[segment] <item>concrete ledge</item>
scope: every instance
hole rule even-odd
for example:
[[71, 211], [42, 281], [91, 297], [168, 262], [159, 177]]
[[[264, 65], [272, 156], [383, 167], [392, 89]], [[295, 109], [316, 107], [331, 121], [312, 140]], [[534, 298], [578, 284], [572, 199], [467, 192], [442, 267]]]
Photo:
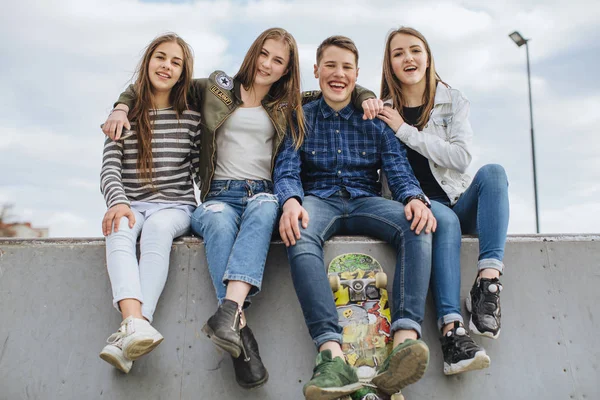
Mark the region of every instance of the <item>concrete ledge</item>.
[[[248, 320], [256, 334], [271, 377], [267, 385], [254, 391], [246, 391], [235, 385], [230, 357], [217, 350], [199, 331], [203, 323], [214, 311], [216, 302], [206, 266], [203, 243], [195, 238], [182, 238], [173, 245], [170, 275], [156, 313], [155, 325], [167, 339], [152, 354], [137, 361], [130, 375], [123, 375], [100, 360], [98, 355], [107, 336], [117, 328], [121, 317], [111, 306], [111, 292], [105, 266], [104, 239], [0, 239], [0, 399], [118, 399], [135, 398], [158, 399], [303, 399], [301, 387], [310, 377], [316, 353], [306, 329], [291, 281], [284, 245], [274, 241], [268, 257], [263, 290], [248, 313]], [[503, 279], [503, 332], [497, 341], [476, 338], [486, 349], [493, 362], [489, 369], [446, 378], [442, 372], [442, 360], [431, 299], [427, 303], [424, 337], [431, 349], [431, 363], [424, 379], [404, 390], [406, 399], [600, 399], [599, 373], [600, 345], [596, 335], [600, 330], [600, 235], [528, 235], [509, 237], [505, 260], [507, 271]], [[326, 263], [339, 253], [359, 251], [371, 254], [380, 261], [389, 274], [393, 273], [394, 257], [391, 248], [380, 241], [362, 237], [336, 237], [325, 245]], [[464, 238], [461, 256], [463, 276], [460, 296], [464, 299], [474, 278], [479, 242], [474, 238]]]

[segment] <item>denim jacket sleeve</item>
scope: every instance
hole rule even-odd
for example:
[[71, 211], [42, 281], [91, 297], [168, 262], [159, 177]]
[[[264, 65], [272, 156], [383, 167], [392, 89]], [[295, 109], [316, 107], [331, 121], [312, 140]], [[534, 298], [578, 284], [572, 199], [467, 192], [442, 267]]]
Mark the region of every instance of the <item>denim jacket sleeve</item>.
[[282, 208], [287, 200], [293, 197], [297, 197], [302, 204], [304, 196], [300, 173], [301, 173], [301, 165], [300, 152], [296, 149], [290, 133], [288, 132], [285, 136], [281, 149], [276, 158], [273, 175], [274, 191]]
[[469, 120], [470, 106], [469, 101], [457, 90], [452, 91], [451, 118], [443, 118], [437, 115], [435, 107], [423, 132], [406, 123], [402, 124], [396, 133], [396, 137], [408, 146], [438, 165], [464, 173], [467, 169], [472, 159], [470, 151], [473, 133]]

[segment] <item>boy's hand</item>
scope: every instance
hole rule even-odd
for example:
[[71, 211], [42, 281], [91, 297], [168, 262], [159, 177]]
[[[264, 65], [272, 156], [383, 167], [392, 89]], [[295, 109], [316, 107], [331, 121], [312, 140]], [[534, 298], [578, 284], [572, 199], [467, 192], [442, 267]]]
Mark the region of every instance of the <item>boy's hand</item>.
[[413, 199], [404, 208], [406, 219], [412, 222], [410, 229], [415, 231], [418, 236], [424, 228], [427, 234], [435, 231], [437, 226], [437, 222], [431, 211], [421, 200]]
[[280, 217], [279, 230], [280, 235], [286, 247], [292, 246], [296, 244], [296, 240], [301, 238], [298, 220], [302, 220], [302, 227], [306, 229], [308, 227], [309, 219], [308, 213], [295, 198], [290, 198], [284, 203], [282, 216]]

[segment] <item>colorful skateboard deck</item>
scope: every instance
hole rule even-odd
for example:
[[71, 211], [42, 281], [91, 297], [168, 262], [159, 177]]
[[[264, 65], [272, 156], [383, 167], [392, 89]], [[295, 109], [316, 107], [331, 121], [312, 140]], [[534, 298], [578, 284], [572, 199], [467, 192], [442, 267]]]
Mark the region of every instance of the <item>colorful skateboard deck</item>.
[[[375, 387], [370, 384], [371, 380], [376, 374], [392, 349], [392, 341], [390, 335], [390, 311], [386, 287], [387, 283], [387, 278], [379, 262], [369, 255], [358, 253], [349, 253], [337, 256], [330, 263], [327, 270], [331, 287], [333, 291], [340, 325], [343, 329], [343, 338], [342, 349], [349, 363], [356, 368], [360, 380], [365, 383], [365, 387], [351, 396], [352, 400], [386, 400], [390, 397], [377, 391]], [[403, 400], [402, 394], [395, 394], [390, 398], [395, 400]]]

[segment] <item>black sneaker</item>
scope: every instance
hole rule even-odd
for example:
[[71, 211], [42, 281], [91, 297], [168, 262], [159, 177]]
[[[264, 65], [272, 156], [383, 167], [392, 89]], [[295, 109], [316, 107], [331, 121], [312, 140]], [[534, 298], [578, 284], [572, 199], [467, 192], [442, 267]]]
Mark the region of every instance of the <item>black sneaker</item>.
[[470, 292], [466, 299], [466, 308], [471, 314], [469, 328], [473, 333], [495, 339], [498, 338], [501, 327], [501, 318], [500, 293], [503, 287], [498, 278], [489, 279], [485, 278], [477, 278]]
[[490, 364], [490, 359], [483, 348], [477, 345], [457, 320], [453, 328], [440, 338], [444, 360], [444, 375], [451, 375], [468, 371], [487, 368]]
[[240, 333], [243, 345], [243, 351], [237, 359], [232, 356], [235, 374], [237, 383], [242, 387], [248, 389], [252, 389], [257, 388], [263, 385], [267, 382], [269, 376], [260, 356], [258, 345], [251, 329], [247, 325], [240, 329]]
[[316, 363], [311, 380], [304, 386], [303, 391], [306, 400], [333, 400], [351, 394], [364, 386], [359, 380], [354, 368], [347, 364], [339, 357], [332, 358], [332, 354], [330, 350], [324, 350], [317, 355]]

